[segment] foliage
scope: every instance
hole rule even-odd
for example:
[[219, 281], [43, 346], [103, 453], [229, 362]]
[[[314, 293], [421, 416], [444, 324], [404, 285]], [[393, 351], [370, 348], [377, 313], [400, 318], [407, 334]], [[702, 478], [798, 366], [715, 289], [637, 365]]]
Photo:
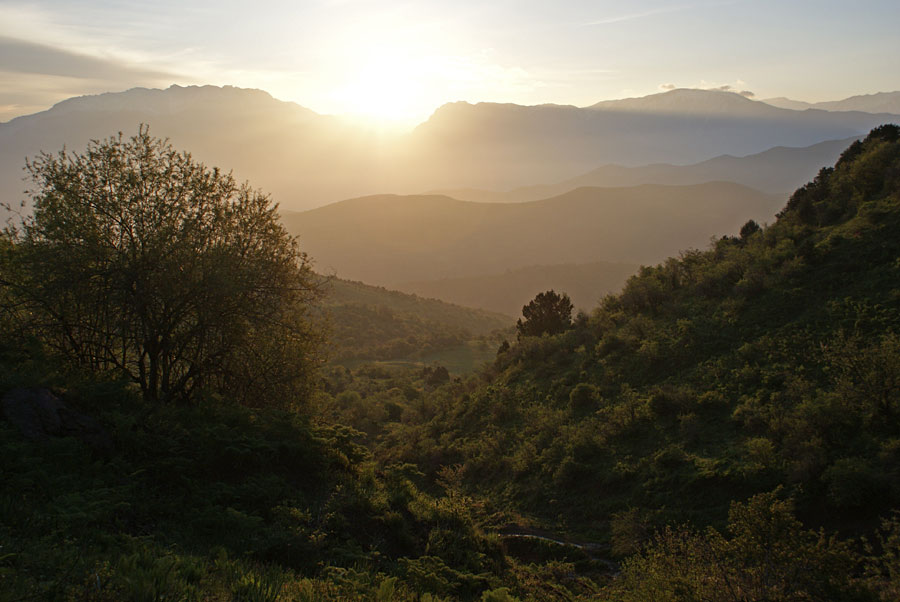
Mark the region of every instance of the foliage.
[[522, 308], [522, 314], [525, 320], [519, 319], [516, 324], [517, 331], [520, 338], [526, 336], [540, 336], [544, 334], [558, 334], [571, 326], [571, 314], [574, 306], [566, 294], [559, 295], [552, 290], [544, 292], [538, 293], [534, 299]]
[[804, 530], [793, 515], [790, 502], [779, 500], [774, 493], [756, 495], [745, 504], [734, 503], [729, 514], [728, 535], [723, 535], [711, 528], [702, 534], [686, 529], [666, 528], [644, 551], [624, 563], [622, 577], [609, 592], [610, 598], [624, 602], [649, 600], [670, 601], [706, 600], [744, 602], [771, 600], [787, 601], [868, 599], [853, 578], [853, 572], [858, 560], [847, 545], [816, 532]]
[[[414, 463], [427, 477], [435, 478], [442, 465], [461, 464], [467, 493], [549, 528], [562, 528], [598, 543], [608, 542], [623, 556], [645, 545], [648, 535], [668, 525], [690, 523], [722, 532], [732, 503], [782, 486], [805, 525], [839, 531], [847, 537], [872, 533], [882, 518], [900, 506], [900, 429], [895, 382], [900, 368], [900, 296], [897, 286], [900, 245], [900, 142], [892, 126], [876, 130], [838, 163], [795, 194], [774, 225], [713, 241], [707, 251], [690, 250], [657, 266], [644, 267], [619, 294], [607, 297], [590, 317], [553, 336], [523, 336], [478, 377], [394, 401], [397, 420], [366, 428], [378, 459]], [[379, 397], [375, 391], [361, 395], [362, 406]]]
[[294, 413], [271, 408], [253, 410], [227, 402], [182, 406], [147, 403], [121, 386], [86, 384], [65, 394], [67, 402], [97, 416], [109, 430], [115, 447], [104, 457], [70, 436], [40, 443], [23, 440], [7, 423], [0, 421], [0, 546], [0, 598], [76, 599], [217, 600], [389, 599], [412, 600], [425, 592], [477, 600], [484, 590], [503, 587], [505, 570], [497, 540], [487, 537], [472, 519], [470, 500], [448, 489], [443, 496], [428, 494], [413, 483], [416, 473], [403, 467], [374, 470], [367, 451], [354, 442], [359, 434], [345, 426], [312, 426]]
[[866, 548], [868, 555], [866, 566], [866, 576], [871, 588], [880, 593], [880, 599], [885, 601], [898, 599], [900, 595], [900, 514], [895, 513], [890, 517], [882, 520], [881, 527], [876, 534], [877, 551], [873, 546], [867, 543]]
[[513, 321], [502, 315], [405, 294], [355, 282], [332, 279], [326, 285], [322, 311], [329, 324], [330, 360], [347, 363], [351, 360], [398, 360], [425, 361], [431, 355], [473, 344], [496, 345], [499, 341], [499, 331], [508, 329]]
[[147, 403], [123, 383], [99, 382], [95, 373], [82, 385], [42, 357], [40, 346], [0, 340], [0, 384], [4, 389], [34, 378], [66, 389], [65, 400], [107, 426], [116, 445], [106, 456], [69, 437], [29, 443], [0, 421], [0, 591], [11, 598], [125, 600], [143, 595], [170, 599], [395, 600], [896, 600], [900, 549], [900, 426], [896, 395], [900, 356], [900, 129], [879, 128], [793, 196], [776, 223], [642, 269], [621, 292], [555, 334], [520, 337], [479, 374], [455, 378], [439, 365], [327, 365], [310, 402], [310, 417], [274, 408], [249, 409], [224, 397], [187, 405]]
[[77, 366], [94, 371], [123, 373], [139, 384], [147, 400], [167, 401], [195, 398], [201, 390], [225, 391], [248, 402], [294, 397], [305, 383], [314, 364], [316, 336], [303, 316], [317, 289], [306, 257], [277, 220], [276, 208], [268, 197], [194, 161], [189, 154], [176, 152], [167, 142], [151, 137], [145, 126], [135, 136], [90, 143], [84, 153], [43, 154], [27, 164], [33, 185], [33, 212], [20, 228], [7, 228], [7, 264], [4, 274], [11, 300], [26, 330], [37, 334], [46, 345]]

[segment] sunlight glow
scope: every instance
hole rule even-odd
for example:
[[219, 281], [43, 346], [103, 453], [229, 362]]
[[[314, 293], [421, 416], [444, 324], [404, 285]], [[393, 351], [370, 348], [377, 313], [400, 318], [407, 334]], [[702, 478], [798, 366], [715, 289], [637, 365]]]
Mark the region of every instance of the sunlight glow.
[[335, 112], [366, 118], [370, 120], [401, 123], [420, 116], [428, 107], [428, 77], [424, 59], [411, 58], [404, 53], [380, 51], [366, 60], [360, 67], [351, 73], [343, 84], [332, 92], [332, 99], [335, 104]]

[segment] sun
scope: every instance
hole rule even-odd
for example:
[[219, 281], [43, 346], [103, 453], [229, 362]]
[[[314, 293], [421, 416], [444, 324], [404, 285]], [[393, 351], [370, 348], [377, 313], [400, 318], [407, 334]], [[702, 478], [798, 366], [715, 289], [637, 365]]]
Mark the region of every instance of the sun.
[[378, 51], [367, 56], [357, 68], [350, 70], [344, 82], [331, 94], [337, 112], [375, 122], [402, 125], [411, 124], [420, 120], [432, 107], [428, 106], [434, 72], [429, 70], [426, 57], [417, 57], [407, 53]]

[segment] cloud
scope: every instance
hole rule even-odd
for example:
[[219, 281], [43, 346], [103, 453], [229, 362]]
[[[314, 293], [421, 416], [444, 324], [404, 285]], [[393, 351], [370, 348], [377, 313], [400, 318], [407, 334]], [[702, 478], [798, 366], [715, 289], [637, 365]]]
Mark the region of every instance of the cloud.
[[598, 26], [618, 23], [650, 17], [662, 14], [671, 13], [731, 5], [739, 2], [740, 0], [715, 0], [713, 1], [701, 2], [656, 8], [637, 12], [629, 13], [602, 18], [585, 23], [584, 26]]
[[670, 91], [675, 89], [678, 87], [673, 83], [664, 83], [659, 85], [659, 89], [663, 91]]
[[722, 84], [712, 83], [702, 80], [699, 88], [702, 89], [736, 93], [747, 98], [751, 98], [755, 97], [755, 93], [746, 89], [745, 90], [746, 82], [739, 79], [732, 84]]
[[745, 90], [741, 90], [729, 84], [725, 84], [717, 87], [708, 88], [706, 89], [728, 92], [732, 92], [751, 99], [756, 94], [751, 91]]
[[110, 59], [95, 57], [77, 53], [67, 50], [8, 37], [0, 36], [0, 70], [12, 72], [71, 77], [79, 79], [124, 80], [171, 80], [176, 75], [162, 71], [145, 68]]
[[634, 20], [662, 14], [685, 10], [691, 8], [690, 6], [676, 6], [672, 7], [666, 7], [644, 11], [626, 14], [603, 18], [585, 23], [586, 26], [595, 26], [611, 24]]
[[52, 46], [0, 35], [0, 122], [22, 115], [45, 109], [57, 102], [73, 96], [132, 88], [137, 86], [166, 87], [173, 83], [181, 83], [184, 78], [175, 73], [109, 57], [87, 55]]

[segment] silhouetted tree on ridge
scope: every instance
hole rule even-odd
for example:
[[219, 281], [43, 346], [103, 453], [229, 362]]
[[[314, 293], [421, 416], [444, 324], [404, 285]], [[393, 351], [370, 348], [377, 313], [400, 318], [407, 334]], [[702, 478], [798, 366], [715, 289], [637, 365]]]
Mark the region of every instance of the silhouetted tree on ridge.
[[572, 322], [571, 317], [573, 305], [568, 296], [564, 293], [561, 295], [552, 290], [540, 293], [533, 300], [523, 307], [522, 312], [524, 320], [519, 319], [516, 325], [518, 337], [529, 336], [540, 336], [544, 334], [557, 334], [569, 328]]

